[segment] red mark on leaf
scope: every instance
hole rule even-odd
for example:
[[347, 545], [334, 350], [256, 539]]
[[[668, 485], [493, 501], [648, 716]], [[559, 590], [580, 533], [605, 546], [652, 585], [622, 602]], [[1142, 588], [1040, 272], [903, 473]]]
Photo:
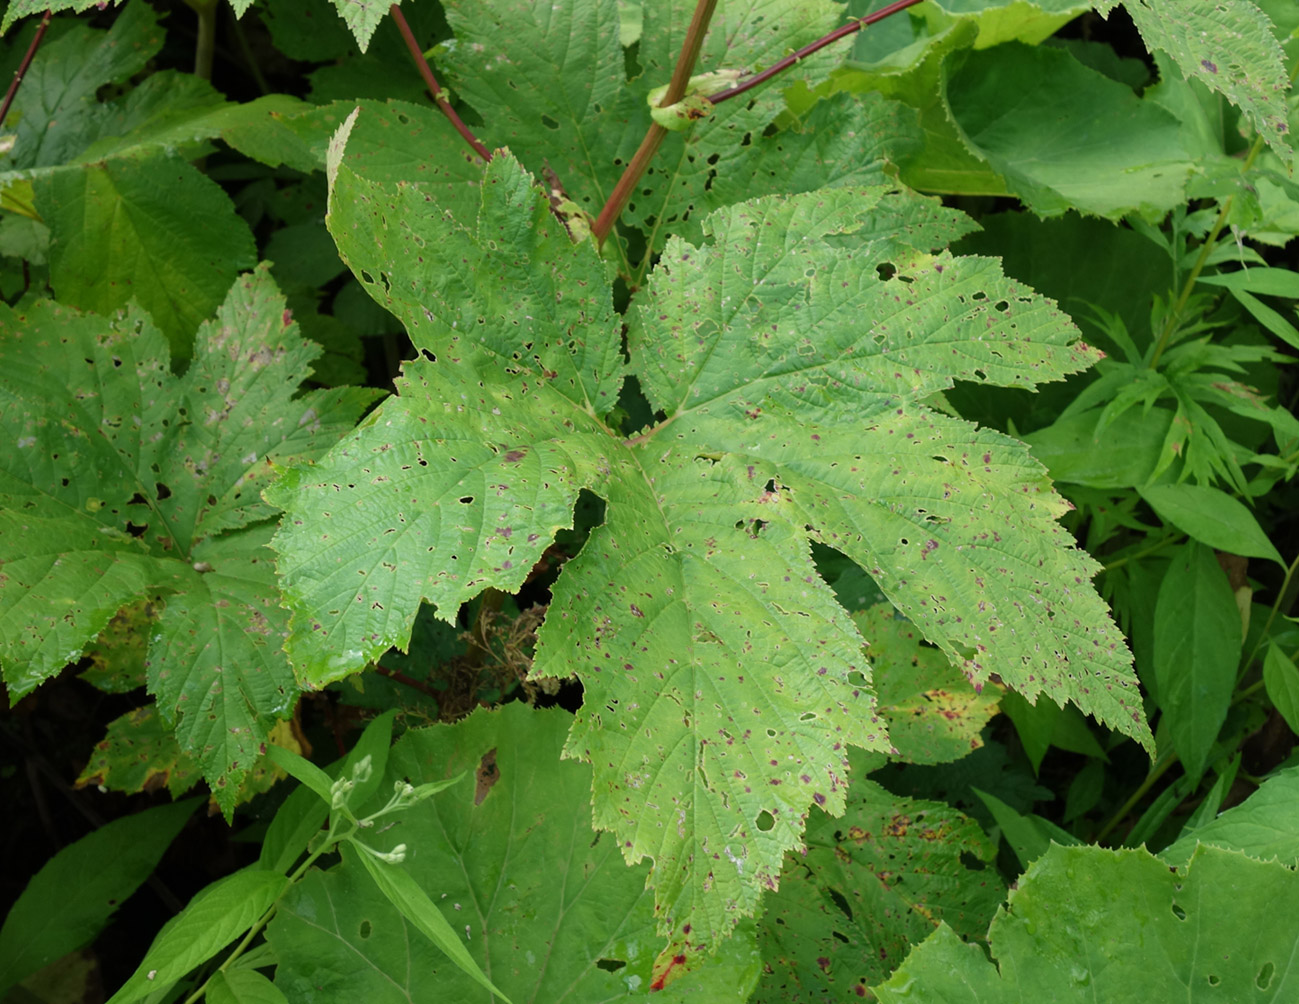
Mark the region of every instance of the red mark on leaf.
[[1211, 73], [1217, 73], [1218, 71], [1216, 65], [1210, 61], [1206, 60], [1202, 60], [1201, 65]]
[[683, 954], [677, 954], [672, 957], [664, 971], [651, 983], [650, 988], [653, 991], [659, 991], [665, 988], [669, 976], [676, 968], [685, 964], [687, 957]]
[[527, 449], [515, 449], [507, 452], [502, 459], [502, 463], [519, 463], [527, 454]]

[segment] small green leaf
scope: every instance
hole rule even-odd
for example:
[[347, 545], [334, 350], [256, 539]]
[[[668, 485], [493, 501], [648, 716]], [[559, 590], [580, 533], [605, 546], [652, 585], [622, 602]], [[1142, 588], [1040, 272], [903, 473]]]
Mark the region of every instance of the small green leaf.
[[1198, 276], [1197, 281], [1206, 284], [1224, 287], [1234, 291], [1240, 290], [1259, 295], [1269, 295], [1299, 300], [1299, 273], [1288, 269], [1256, 266], [1231, 272]]
[[1032, 813], [1021, 813], [994, 796], [975, 787], [974, 791], [992, 814], [1008, 843], [1025, 869], [1042, 856], [1054, 845], [1068, 846], [1082, 844], [1081, 840], [1047, 819]]
[[272, 761], [322, 799], [327, 806], [331, 804], [333, 779], [317, 766], [295, 752], [270, 743], [267, 747], [267, 755]]
[[1242, 642], [1241, 617], [1226, 575], [1207, 546], [1192, 542], [1179, 549], [1160, 586], [1155, 612], [1154, 633], [1154, 669], [1160, 703], [1177, 753], [1190, 777], [1196, 778], [1202, 773], [1212, 746], [1225, 719], [1233, 690]]
[[1230, 758], [1226, 767], [1220, 770], [1211, 789], [1188, 819], [1182, 831], [1183, 836], [1195, 832], [1216, 818], [1223, 801], [1234, 783], [1241, 763], [1240, 753]]
[[1263, 678], [1268, 695], [1276, 709], [1294, 732], [1299, 733], [1299, 670], [1292, 659], [1287, 657], [1278, 645], [1270, 643], [1265, 657], [1263, 669]]
[[182, 912], [164, 926], [135, 972], [110, 1000], [109, 1004], [126, 1004], [143, 999], [159, 989], [175, 983], [249, 929], [276, 901], [289, 884], [284, 876], [250, 867], [235, 873], [208, 886], [195, 896]]
[[1186, 864], [1198, 843], [1242, 852], [1260, 860], [1276, 860], [1290, 868], [1299, 863], [1299, 767], [1290, 767], [1272, 775], [1242, 803], [1231, 808], [1184, 835], [1160, 853], [1160, 857], [1174, 864]]
[[1280, 313], [1243, 289], [1232, 289], [1232, 295], [1263, 326], [1292, 347], [1299, 348], [1299, 329]]
[[1259, 525], [1252, 513], [1240, 502], [1221, 490], [1205, 485], [1183, 483], [1142, 486], [1137, 490], [1162, 519], [1193, 538], [1217, 550], [1249, 557], [1269, 558], [1284, 566], [1284, 560]]
[[377, 3], [372, 0], [333, 0], [334, 6], [356, 39], [360, 52], [365, 52], [376, 29], [391, 6], [398, 6], [402, 0], [395, 0], [394, 4]]
[[359, 860], [386, 898], [399, 910], [401, 914], [445, 953], [453, 963], [480, 985], [508, 1003], [509, 999], [491, 983], [462, 944], [461, 938], [451, 927], [441, 912], [424, 891], [400, 865], [391, 865], [376, 858], [361, 848], [345, 852], [345, 858]]
[[115, 910], [150, 875], [173, 839], [193, 813], [199, 799], [163, 805], [112, 821], [59, 851], [35, 874], [7, 915], [0, 933], [0, 997], [11, 986], [46, 965], [90, 942], [107, 923]]
[[289, 1004], [288, 999], [267, 977], [253, 969], [231, 969], [224, 971], [218, 971], [208, 985], [205, 997], [208, 1004]]

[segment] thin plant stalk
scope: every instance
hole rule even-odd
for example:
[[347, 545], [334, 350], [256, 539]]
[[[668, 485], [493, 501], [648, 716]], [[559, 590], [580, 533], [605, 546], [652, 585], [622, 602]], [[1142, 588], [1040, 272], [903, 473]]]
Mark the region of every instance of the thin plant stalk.
[[708, 96], [707, 100], [714, 105], [738, 96], [763, 83], [828, 45], [920, 2], [922, 0], [896, 0], [896, 2], [844, 25], [777, 62], [767, 69], [713, 95]]
[[[892, 4], [841, 27], [780, 60], [765, 70], [707, 98], [710, 103], [716, 104], [742, 94], [795, 65], [809, 55], [828, 45], [920, 2], [922, 0], [897, 0]], [[655, 123], [649, 129], [592, 227], [592, 233], [599, 245], [603, 243], [666, 135], [667, 130]], [[678, 62], [660, 107], [669, 106], [682, 99], [697, 58], [717, 0], [699, 0]]]
[[213, 71], [216, 33], [216, 21], [218, 0], [186, 0], [187, 5], [195, 12], [197, 19], [197, 34], [195, 49], [194, 75], [206, 81], [211, 81]]
[[47, 9], [44, 14], [33, 38], [18, 68], [15, 72], [12, 80], [0, 106], [0, 125], [2, 125], [8, 114], [21, 84], [31, 64], [51, 21], [52, 11]]
[[[592, 227], [592, 234], [598, 245], [602, 245], [666, 135], [667, 129], [654, 122], [649, 128], [639, 147], [614, 188]], [[684, 96], [718, 0], [698, 0], [677, 63], [660, 107], [666, 107], [676, 103]]]
[[491, 153], [478, 139], [463, 121], [449, 103], [437, 82], [426, 58], [398, 5], [394, 4], [390, 8], [390, 13], [400, 32], [425, 83], [438, 107], [465, 140], [484, 162], [491, 161]]
[[[1175, 304], [1169, 312], [1156, 344], [1155, 350], [1148, 365], [1148, 369], [1154, 369], [1176, 330], [1195, 283], [1206, 264], [1208, 256], [1216, 246], [1218, 239], [1228, 220], [1234, 201], [1234, 193], [1225, 199], [1210, 231], [1206, 237], [1190, 273]], [[1247, 174], [1265, 145], [1261, 133], [1255, 139], [1241, 167], [1241, 176]], [[1289, 77], [1292, 87], [1299, 76], [1299, 60], [1290, 69]]]

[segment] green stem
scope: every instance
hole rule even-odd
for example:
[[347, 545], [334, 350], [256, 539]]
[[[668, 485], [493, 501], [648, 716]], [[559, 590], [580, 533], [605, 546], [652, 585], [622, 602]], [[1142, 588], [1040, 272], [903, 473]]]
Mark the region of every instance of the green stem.
[[[1287, 568], [1283, 581], [1272, 606], [1267, 619], [1254, 644], [1247, 658], [1242, 665], [1246, 669], [1252, 664], [1264, 642], [1269, 636], [1271, 628], [1281, 608], [1293, 599], [1290, 595], [1292, 585], [1299, 583], [1296, 579], [1296, 572], [1299, 568], [1299, 555]], [[1256, 686], [1238, 696], [1242, 697], [1258, 687]]]
[[216, 14], [219, 0], [184, 0], [197, 15], [198, 27], [195, 54], [194, 75], [206, 81], [211, 81], [213, 71], [216, 31]]
[[[649, 128], [633, 158], [628, 164], [592, 227], [592, 233], [598, 246], [604, 242], [666, 135], [667, 130], [654, 122]], [[679, 101], [684, 96], [718, 0], [698, 0], [672, 77], [659, 107], [667, 107]]]
[[1174, 752], [1163, 758], [1157, 760], [1143, 781], [1123, 805], [1100, 830], [1093, 841], [1099, 845], [1105, 838], [1132, 810], [1162, 776], [1178, 759]]
[[1179, 540], [1186, 535], [1178, 533], [1176, 536], [1163, 538], [1152, 545], [1134, 553], [1105, 564], [1101, 567], [1103, 572], [1110, 572], [1129, 562], [1137, 560], [1159, 551]]
[[233, 9], [229, 9], [229, 24], [246, 67], [261, 94], [267, 95], [273, 92], [263, 73], [248, 41], [247, 36], [243, 29], [240, 19], [235, 16]]
[[203, 998], [209, 985], [216, 974], [225, 972], [250, 946], [253, 940], [273, 918], [279, 903], [292, 887], [322, 855], [333, 850], [336, 845], [356, 830], [356, 825], [352, 825], [347, 834], [338, 835], [335, 833], [336, 821], [332, 818], [328, 835], [317, 850], [309, 855], [289, 876], [284, 888], [276, 899], [258, 919], [235, 948], [215, 971], [185, 1000], [184, 1004], [195, 1004]]

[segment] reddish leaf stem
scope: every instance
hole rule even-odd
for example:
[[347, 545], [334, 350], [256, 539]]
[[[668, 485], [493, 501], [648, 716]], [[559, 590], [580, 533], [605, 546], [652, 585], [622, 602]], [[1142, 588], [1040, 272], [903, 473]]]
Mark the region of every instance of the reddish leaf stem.
[[18, 91], [20, 85], [43, 39], [52, 17], [52, 11], [47, 9], [28, 48], [17, 70], [0, 107], [0, 126], [7, 116]]
[[[916, 4], [922, 0], [898, 0], [887, 6], [843, 26], [802, 48], [763, 71], [733, 86], [708, 97], [713, 104], [735, 97], [767, 81], [823, 47]], [[666, 130], [654, 123], [650, 128], [591, 229], [596, 239], [602, 245], [666, 134]], [[699, 0], [676, 70], [660, 107], [671, 105], [683, 96], [715, 4], [715, 0]]]
[[[628, 201], [666, 134], [667, 130], [655, 122], [650, 127], [632, 159], [627, 166], [592, 227], [592, 233], [598, 245], [602, 244]], [[683, 97], [703, 43], [710, 22], [718, 0], [698, 0], [677, 63], [660, 107], [672, 105]]]
[[373, 667], [377, 673], [412, 688], [436, 699], [438, 695], [434, 688], [399, 671], [390, 669], [377, 664]]
[[491, 153], [477, 138], [457, 114], [445, 97], [409, 25], [397, 4], [392, 4], [390, 8], [391, 15], [402, 35], [415, 63], [435, 102], [454, 127], [483, 161], [491, 161]]
[[922, 0], [897, 0], [891, 4], [841, 27], [791, 54], [765, 70], [707, 98], [710, 103], [716, 104], [737, 96], [761, 84], [794, 65], [809, 55], [834, 42], [858, 31], [865, 26], [875, 23], [916, 4]]

